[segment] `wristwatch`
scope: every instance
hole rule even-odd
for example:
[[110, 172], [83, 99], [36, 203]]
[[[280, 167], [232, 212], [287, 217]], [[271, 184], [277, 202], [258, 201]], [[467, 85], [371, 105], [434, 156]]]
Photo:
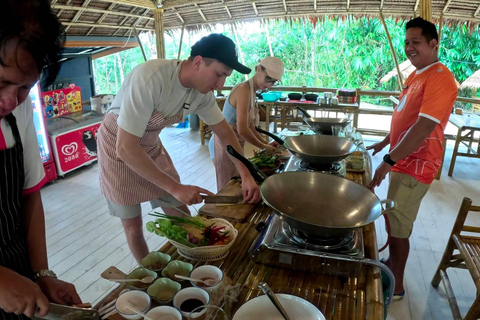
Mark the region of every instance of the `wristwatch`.
[[57, 278], [57, 276], [52, 270], [44, 269], [39, 271], [34, 274], [34, 281], [36, 281], [41, 278], [46, 277], [50, 277]]
[[391, 165], [392, 166], [394, 166], [396, 162], [391, 159], [389, 154], [385, 154], [383, 158], [383, 161]]

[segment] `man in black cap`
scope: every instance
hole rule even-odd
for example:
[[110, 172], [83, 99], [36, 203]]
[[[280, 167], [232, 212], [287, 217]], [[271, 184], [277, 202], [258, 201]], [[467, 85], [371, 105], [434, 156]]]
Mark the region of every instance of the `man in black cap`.
[[[238, 62], [234, 42], [221, 34], [211, 34], [198, 41], [192, 48], [190, 57], [186, 61], [157, 59], [148, 61], [134, 68], [125, 80], [105, 116], [97, 136], [100, 179], [101, 190], [106, 199], [110, 215], [121, 218], [129, 246], [138, 263], [149, 251], [143, 235], [143, 227], [140, 203], [150, 201], [152, 208], [161, 207], [166, 214], [179, 215], [179, 211], [189, 212], [186, 206], [202, 202], [201, 194], [213, 195], [210, 191], [194, 186], [181, 184], [180, 179], [170, 157], [159, 139], [160, 132], [166, 126], [183, 121], [187, 114], [196, 113], [213, 131], [225, 145], [231, 144], [238, 152], [242, 153], [242, 149], [233, 131], [226, 121], [217, 105], [212, 91], [223, 86], [226, 78], [231, 74], [233, 69], [245, 74], [252, 71]], [[260, 200], [259, 188], [245, 166], [237, 160], [232, 158], [241, 176], [244, 202], [255, 203]]]

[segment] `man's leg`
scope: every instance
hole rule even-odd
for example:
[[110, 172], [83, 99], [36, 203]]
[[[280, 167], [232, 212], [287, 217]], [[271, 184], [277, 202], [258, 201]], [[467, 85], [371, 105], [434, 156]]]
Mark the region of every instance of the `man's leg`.
[[148, 246], [145, 240], [143, 233], [143, 229], [142, 216], [140, 215], [134, 218], [126, 219], [121, 219], [122, 223], [130, 250], [135, 258], [139, 265], [141, 265], [141, 261], [149, 252]]
[[395, 279], [395, 287], [394, 294], [400, 294], [404, 291], [403, 283], [404, 277], [404, 273], [409, 252], [410, 246], [408, 238], [399, 238], [391, 237], [389, 246], [390, 254], [389, 258], [385, 263], [391, 270], [394, 275]]

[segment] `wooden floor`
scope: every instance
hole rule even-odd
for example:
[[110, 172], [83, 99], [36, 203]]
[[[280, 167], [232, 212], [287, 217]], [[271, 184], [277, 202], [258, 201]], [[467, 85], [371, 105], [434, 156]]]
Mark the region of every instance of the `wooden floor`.
[[[108, 214], [106, 204], [99, 190], [97, 164], [93, 164], [43, 188], [42, 193], [46, 216], [48, 254], [50, 267], [64, 280], [74, 283], [83, 300], [94, 303], [100, 299], [113, 286], [107, 281], [99, 277], [106, 268], [113, 265], [126, 272], [135, 267], [135, 262], [129, 251], [119, 219], [112, 217]], [[452, 145], [449, 145], [442, 180], [434, 182], [422, 204], [411, 239], [411, 251], [407, 265], [405, 285], [407, 293], [403, 300], [394, 302], [389, 309], [389, 319], [448, 319], [452, 318], [443, 287], [439, 287], [438, 291], [432, 288], [430, 281], [440, 260], [463, 196], [472, 197], [475, 204], [479, 205], [480, 176], [479, 169], [480, 161], [476, 159], [458, 158], [453, 177], [447, 177]], [[216, 187], [214, 168], [206, 146], [201, 146], [199, 142], [199, 133], [186, 129], [167, 128], [161, 135], [162, 139], [168, 150], [184, 183], [197, 185], [216, 192]], [[466, 270], [448, 271], [463, 315], [474, 299], [476, 293], [471, 278]], [[145, 232], [150, 251], [157, 249], [163, 244], [163, 239]], [[377, 224], [379, 248], [385, 241], [386, 237], [382, 219], [378, 219]], [[144, 221], [152, 220], [148, 213], [151, 209], [149, 203], [142, 206]], [[386, 198], [387, 182], [376, 191], [379, 198]], [[375, 167], [381, 160], [383, 153], [374, 157]], [[480, 217], [476, 217], [473, 223], [480, 226]], [[389, 253], [383, 252], [380, 256], [385, 256]]]

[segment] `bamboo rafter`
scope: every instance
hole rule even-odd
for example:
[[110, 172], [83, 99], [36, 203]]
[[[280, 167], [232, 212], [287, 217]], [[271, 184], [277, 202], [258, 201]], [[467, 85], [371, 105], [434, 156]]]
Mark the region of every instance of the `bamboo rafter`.
[[287, 7], [286, 2], [287, 1], [283, 0], [283, 4], [285, 12], [286, 14], [287, 12]]
[[380, 9], [381, 12], [383, 10], [384, 0], [381, 0]]
[[[124, 17], [121, 23], [119, 24], [122, 25], [130, 18], [128, 17]], [[130, 11], [131, 14], [133, 14], [133, 13], [136, 9], [136, 7], [133, 7]], [[114, 36], [122, 29], [119, 29], [115, 31], [113, 35]]]
[[110, 7], [114, 6], [115, 4], [116, 3], [112, 3], [109, 8], [110, 9], [105, 10], [88, 7], [77, 7], [69, 5], [52, 5], [52, 8], [55, 9], [67, 10], [78, 11], [77, 14], [85, 12], [100, 13], [107, 15], [115, 15], [124, 17], [141, 18], [145, 19], [154, 20], [154, 18], [152, 17], [147, 17], [133, 14], [129, 13], [119, 12], [111, 10]]
[[256, 16], [258, 16], [258, 12], [255, 2], [252, 2], [252, 5], [255, 12]]
[[176, 13], [181, 22], [182, 22], [182, 23], [184, 27], [185, 22], [180, 13], [174, 8], [172, 8]]
[[448, 0], [444, 7], [442, 11], [443, 14], [446, 13], [447, 10], [452, 1], [453, 0]]
[[229, 11], [228, 6], [225, 5], [225, 9], [230, 18], [232, 18], [232, 16], [230, 10]]
[[207, 20], [203, 12], [200, 7], [199, 7], [197, 3], [195, 3], [195, 7], [199, 10], [198, 11], [202, 17], [204, 21], [208, 21]]
[[[75, 23], [66, 22], [62, 22], [63, 25], [70, 26], [68, 25], [74, 26], [85, 27], [89, 27], [89, 28], [93, 26], [98, 27], [112, 29], [132, 30], [132, 26], [125, 26], [111, 25], [105, 24], [97, 25], [90, 23], [79, 22]], [[138, 30], [143, 31], [149, 31], [154, 30], [154, 28], [150, 28], [146, 27], [147, 28], [137, 28]]]
[[[106, 17], [107, 17], [108, 13], [104, 13], [97, 21], [96, 24], [101, 24]], [[116, 4], [115, 3], [111, 3], [108, 9], [108, 11], [109, 11], [113, 10]], [[86, 36], [87, 36], [92, 33], [95, 28], [96, 27], [92, 27], [87, 33]]]
[[[71, 22], [77, 22], [85, 10], [79, 9], [73, 18]], [[85, 0], [82, 5], [82, 8], [86, 8], [89, 5], [92, 0]], [[68, 27], [64, 30], [67, 32], [71, 26], [66, 26]]]
[[317, 0], [314, 0], [314, 11], [317, 12]]
[[480, 12], [480, 4], [473, 15], [473, 17], [477, 16]]

